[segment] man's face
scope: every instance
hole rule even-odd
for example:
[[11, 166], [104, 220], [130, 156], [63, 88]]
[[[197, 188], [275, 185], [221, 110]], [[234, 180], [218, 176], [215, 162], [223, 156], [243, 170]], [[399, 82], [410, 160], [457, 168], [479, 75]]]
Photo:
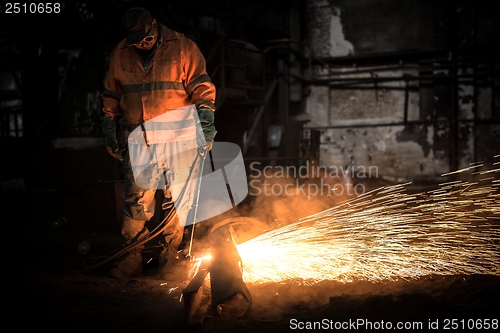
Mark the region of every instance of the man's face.
[[134, 47], [140, 50], [149, 50], [154, 46], [157, 41], [158, 35], [158, 31], [156, 23], [156, 22], [155, 18], [150, 25], [146, 25], [146, 31], [147, 31], [146, 35], [143, 40], [135, 44], [132, 44]]

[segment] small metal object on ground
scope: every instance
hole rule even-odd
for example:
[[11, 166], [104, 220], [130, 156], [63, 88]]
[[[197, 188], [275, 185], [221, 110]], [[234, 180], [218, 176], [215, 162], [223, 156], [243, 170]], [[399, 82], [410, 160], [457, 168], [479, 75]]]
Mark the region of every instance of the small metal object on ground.
[[85, 255], [89, 253], [91, 249], [91, 244], [89, 241], [85, 240], [78, 245], [78, 252], [83, 255]]
[[63, 216], [59, 217], [59, 218], [52, 222], [51, 227], [53, 229], [61, 229], [67, 225], [68, 223], [67, 218]]

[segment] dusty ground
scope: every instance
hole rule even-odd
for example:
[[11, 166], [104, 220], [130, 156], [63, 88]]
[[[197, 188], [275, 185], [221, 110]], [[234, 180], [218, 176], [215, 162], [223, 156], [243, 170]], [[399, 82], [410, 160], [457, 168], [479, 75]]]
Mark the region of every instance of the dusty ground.
[[[418, 280], [380, 283], [357, 282], [345, 284], [329, 281], [310, 286], [288, 283], [261, 285], [248, 285], [253, 301], [249, 313], [242, 319], [230, 318], [222, 319], [210, 308], [201, 327], [188, 327], [183, 304], [179, 298], [188, 281], [181, 278], [166, 280], [160, 278], [154, 264], [146, 264], [142, 275], [124, 282], [106, 277], [107, 267], [81, 272], [63, 273], [67, 271], [77, 271], [98, 261], [89, 258], [107, 255], [120, 247], [121, 239], [117, 232], [89, 232], [86, 228], [78, 196], [74, 199], [66, 193], [36, 195], [28, 192], [10, 197], [9, 207], [18, 211], [13, 231], [8, 233], [16, 242], [13, 255], [12, 271], [4, 271], [6, 302], [6, 306], [13, 311], [12, 317], [6, 317], [6, 322], [13, 322], [16, 330], [62, 332], [284, 332], [297, 331], [300, 323], [319, 321], [326, 325], [332, 321], [331, 331], [343, 324], [339, 330], [354, 330], [350, 323], [370, 322], [375, 330], [380, 331], [390, 323], [395, 330], [398, 322], [423, 324], [412, 331], [426, 331], [431, 323], [443, 329], [448, 320], [457, 319], [456, 323], [478, 327], [468, 319], [489, 320], [491, 332], [492, 319], [499, 319], [500, 276], [430, 276]], [[49, 224], [59, 215], [67, 215], [69, 223], [63, 229], [52, 229]], [[93, 247], [86, 257], [77, 252], [77, 246], [84, 238], [90, 240]], [[57, 212], [47, 213], [47, 202], [56, 199], [60, 205]], [[366, 330], [366, 324], [358, 326], [356, 330]], [[30, 209], [22, 209], [31, 200]]]

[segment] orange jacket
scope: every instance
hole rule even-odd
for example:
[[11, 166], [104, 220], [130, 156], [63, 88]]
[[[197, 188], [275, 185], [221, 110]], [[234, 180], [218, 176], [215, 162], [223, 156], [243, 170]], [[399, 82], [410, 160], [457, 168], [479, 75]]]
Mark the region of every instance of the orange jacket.
[[127, 124], [140, 124], [171, 110], [194, 104], [197, 108], [204, 107], [215, 111], [215, 102], [216, 90], [207, 73], [205, 60], [200, 50], [194, 42], [180, 33], [174, 31], [163, 25], [160, 25], [162, 34], [160, 39], [161, 43], [157, 48], [146, 71], [134, 46], [128, 47], [126, 39], [122, 40], [112, 52], [110, 58], [108, 75], [102, 95], [105, 117], [123, 117]]

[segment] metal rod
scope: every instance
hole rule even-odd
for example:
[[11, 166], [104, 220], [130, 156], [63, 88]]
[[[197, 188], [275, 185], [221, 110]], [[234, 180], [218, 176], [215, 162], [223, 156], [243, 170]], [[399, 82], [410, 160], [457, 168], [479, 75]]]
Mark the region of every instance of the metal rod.
[[379, 63], [390, 61], [411, 61], [425, 59], [434, 61], [437, 58], [442, 58], [447, 59], [451, 53], [461, 56], [468, 55], [472, 57], [478, 54], [487, 55], [494, 54], [494, 48], [490, 46], [483, 47], [477, 47], [445, 49], [438, 50], [416, 51], [387, 52], [385, 53], [376, 53], [361, 55], [352, 55], [340, 57], [313, 57], [313, 64], [323, 64], [325, 63], [331, 65], [348, 64]]
[[[304, 129], [318, 129], [322, 130], [329, 129], [356, 128], [393, 126], [402, 126], [410, 124], [423, 125], [440, 124], [444, 124], [448, 123], [448, 119], [441, 120], [408, 120], [406, 123], [402, 122], [382, 123], [362, 124], [336, 125], [308, 127]], [[458, 122], [463, 123], [486, 124], [499, 124], [500, 120], [491, 118], [491, 119], [476, 120], [472, 119], [457, 119]]]
[[197, 194], [195, 205], [195, 210], [193, 216], [193, 221], [191, 231], [190, 242], [188, 254], [188, 255], [191, 261], [192, 259], [191, 255], [195, 229], [199, 200], [201, 189], [201, 180], [203, 175], [203, 171], [206, 157], [208, 153], [208, 151], [206, 151], [202, 158], [199, 176], [196, 196]]
[[375, 77], [353, 78], [332, 78], [312, 79], [307, 79], [295, 74], [289, 74], [292, 77], [310, 84], [321, 85], [327, 85], [331, 88], [356, 85], [361, 84], [371, 84], [379, 82], [416, 81], [430, 80], [435, 81], [444, 81], [462, 79], [481, 79], [495, 77], [493, 72], [489, 74], [474, 74], [452, 75], [437, 75], [415, 76], [405, 75], [398, 77]]
[[298, 160], [303, 159], [307, 159], [307, 157], [291, 156], [289, 157], [260, 157], [244, 158], [244, 161], [251, 161], [270, 160], [291, 160], [295, 159]]

